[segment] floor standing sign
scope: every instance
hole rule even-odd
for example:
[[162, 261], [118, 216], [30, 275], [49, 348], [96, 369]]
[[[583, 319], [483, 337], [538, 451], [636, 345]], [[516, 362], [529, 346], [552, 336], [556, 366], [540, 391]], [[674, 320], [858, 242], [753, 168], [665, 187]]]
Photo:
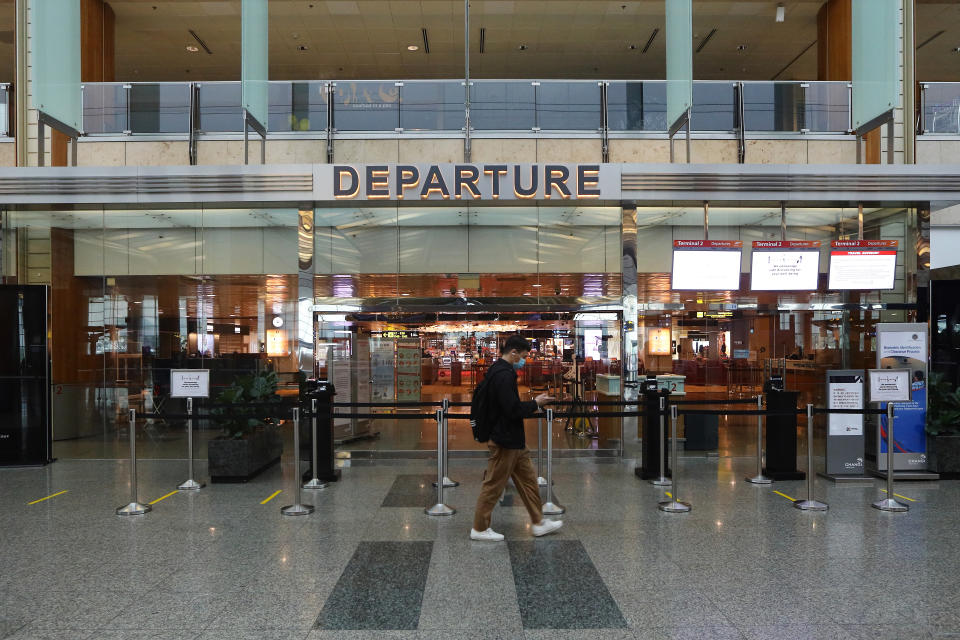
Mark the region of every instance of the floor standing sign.
[[[825, 476], [836, 481], [864, 478], [865, 435], [863, 414], [832, 414], [828, 415], [828, 424], [826, 442], [826, 469]], [[862, 370], [828, 370], [827, 375], [827, 392], [828, 408], [861, 411], [864, 407], [864, 376]]]
[[[926, 391], [928, 348], [927, 325], [920, 323], [877, 323], [877, 368], [881, 370], [909, 369], [910, 401], [895, 402], [896, 420], [894, 450], [894, 471], [925, 472], [927, 467], [925, 423], [927, 406], [927, 395]], [[887, 471], [886, 415], [882, 415], [878, 421], [876, 447], [877, 471]], [[886, 409], [886, 401], [880, 401], [880, 408]]]
[[174, 369], [170, 371], [171, 381], [171, 387], [170, 398], [209, 398], [209, 377], [210, 371], [207, 369], [184, 369], [180, 370]]

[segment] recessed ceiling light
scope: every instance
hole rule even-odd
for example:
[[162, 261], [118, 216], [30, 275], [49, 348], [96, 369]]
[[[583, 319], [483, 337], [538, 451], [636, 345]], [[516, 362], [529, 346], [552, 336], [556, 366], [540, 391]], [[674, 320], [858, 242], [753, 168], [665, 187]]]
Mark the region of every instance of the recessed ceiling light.
[[408, 45], [407, 48], [408, 51], [415, 51], [419, 50], [419, 46], [417, 45]]
[[188, 45], [187, 44], [186, 49], [188, 52], [195, 53], [199, 51], [199, 47], [198, 47], [194, 45]]
[[523, 51], [528, 49], [528, 46], [525, 44], [520, 44], [517, 49]]

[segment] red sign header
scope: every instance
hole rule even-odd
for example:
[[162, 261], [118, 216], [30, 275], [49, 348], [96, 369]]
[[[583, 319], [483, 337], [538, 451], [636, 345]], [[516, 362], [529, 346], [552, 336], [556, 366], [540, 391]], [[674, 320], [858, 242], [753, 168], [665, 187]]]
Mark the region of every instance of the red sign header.
[[898, 246], [898, 240], [835, 240], [831, 242], [831, 247], [835, 249], [896, 249]]
[[753, 250], [774, 249], [819, 249], [821, 245], [821, 241], [752, 241]]
[[707, 240], [674, 240], [674, 249], [742, 249], [743, 241], [737, 241], [717, 240], [713, 241]]

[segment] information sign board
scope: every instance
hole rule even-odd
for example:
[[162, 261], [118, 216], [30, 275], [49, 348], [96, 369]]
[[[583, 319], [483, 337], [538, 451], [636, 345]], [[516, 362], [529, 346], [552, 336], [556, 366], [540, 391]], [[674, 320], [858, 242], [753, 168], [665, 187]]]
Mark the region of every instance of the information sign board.
[[170, 396], [173, 398], [209, 398], [209, 384], [210, 370], [206, 369], [184, 369], [182, 370], [171, 370], [170, 374], [171, 378], [171, 389]]

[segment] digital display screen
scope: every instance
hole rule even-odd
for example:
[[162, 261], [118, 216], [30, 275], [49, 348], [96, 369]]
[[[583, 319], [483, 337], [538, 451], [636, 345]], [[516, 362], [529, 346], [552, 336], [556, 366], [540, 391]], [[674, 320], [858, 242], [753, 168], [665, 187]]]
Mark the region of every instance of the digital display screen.
[[886, 290], [893, 289], [895, 285], [897, 241], [834, 241], [831, 247], [828, 288], [832, 290]]
[[818, 286], [819, 266], [819, 242], [754, 242], [751, 264], [751, 289], [758, 291], [816, 290]]
[[720, 290], [738, 290], [740, 286], [741, 254], [742, 243], [738, 241], [675, 241], [674, 246], [671, 288], [675, 290], [709, 291]]

